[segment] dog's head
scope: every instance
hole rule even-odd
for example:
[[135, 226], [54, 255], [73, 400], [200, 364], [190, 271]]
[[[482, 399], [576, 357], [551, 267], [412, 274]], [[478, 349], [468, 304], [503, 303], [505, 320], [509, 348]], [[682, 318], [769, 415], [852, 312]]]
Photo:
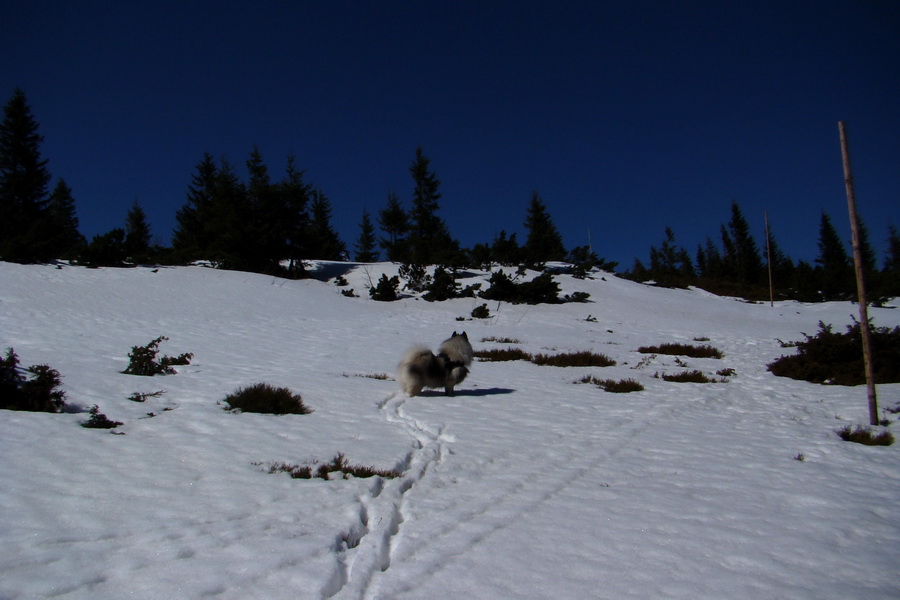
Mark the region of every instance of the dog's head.
[[468, 338], [466, 333], [464, 330], [463, 332], [458, 334], [455, 330], [450, 338], [461, 337], [468, 341]]

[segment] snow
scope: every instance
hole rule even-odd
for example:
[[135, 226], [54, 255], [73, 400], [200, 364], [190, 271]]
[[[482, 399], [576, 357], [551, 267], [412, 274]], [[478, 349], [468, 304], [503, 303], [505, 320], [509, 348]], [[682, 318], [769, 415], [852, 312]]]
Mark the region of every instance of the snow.
[[[13, 346], [23, 365], [47, 364], [61, 372], [71, 411], [59, 415], [0, 411], [0, 598], [223, 598], [227, 599], [666, 598], [797, 598], [900, 597], [895, 558], [900, 545], [900, 445], [873, 448], [840, 441], [834, 430], [868, 422], [865, 389], [823, 386], [771, 376], [765, 364], [790, 351], [779, 344], [817, 331], [820, 319], [841, 331], [858, 311], [851, 303], [754, 305], [701, 292], [648, 287], [599, 272], [584, 282], [559, 274], [563, 292], [588, 291], [591, 303], [529, 306], [489, 303], [490, 319], [468, 319], [479, 298], [429, 303], [410, 295], [393, 304], [370, 301], [366, 287], [396, 266], [320, 263], [316, 279], [297, 281], [200, 267], [96, 269], [0, 263], [0, 351]], [[434, 348], [454, 331], [466, 330], [476, 349], [515, 347], [534, 353], [592, 350], [618, 361], [613, 368], [558, 368], [522, 362], [477, 362], [456, 395], [403, 396], [392, 376], [400, 355], [415, 342]], [[315, 412], [309, 415], [233, 414], [221, 402], [236, 388], [261, 382], [292, 388]], [[403, 470], [401, 478], [303, 480], [266, 472], [268, 463], [311, 464], [327, 461], [340, 451], [354, 464]], [[161, 354], [194, 353], [193, 361], [172, 375], [149, 378], [123, 375], [129, 350], [162, 335]], [[639, 355], [637, 347], [702, 338], [725, 353], [722, 360]], [[724, 384], [667, 383], [654, 375], [682, 370], [676, 359], [709, 375], [730, 367], [737, 373]], [[584, 375], [641, 381], [646, 391], [618, 395], [575, 381]], [[79, 428], [93, 404], [124, 425], [113, 431]], [[900, 405], [900, 384], [878, 386], [880, 406]], [[900, 311], [884, 308], [871, 311], [877, 325], [900, 326]], [[342, 274], [360, 297], [346, 298], [331, 278]], [[165, 390], [138, 404], [128, 396]], [[486, 280], [487, 273], [471, 273], [464, 285]], [[514, 337], [517, 345], [484, 340]]]

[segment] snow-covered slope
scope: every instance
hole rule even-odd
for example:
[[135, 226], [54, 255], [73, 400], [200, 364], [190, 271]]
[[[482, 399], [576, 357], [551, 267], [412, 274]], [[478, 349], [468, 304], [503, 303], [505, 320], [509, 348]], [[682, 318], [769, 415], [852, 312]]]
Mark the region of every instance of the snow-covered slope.
[[[0, 263], [0, 351], [13, 346], [24, 366], [45, 363], [60, 371], [70, 406], [94, 406], [123, 425], [111, 433], [79, 427], [86, 413], [42, 414], [0, 411], [0, 598], [324, 598], [805, 598], [900, 597], [895, 558], [900, 544], [900, 446], [874, 448], [843, 442], [833, 432], [842, 426], [867, 422], [866, 391], [774, 378], [764, 365], [787, 351], [778, 343], [816, 332], [819, 319], [842, 329], [857, 312], [853, 304], [749, 304], [692, 290], [663, 290], [600, 274], [586, 282], [559, 275], [564, 293], [588, 291], [591, 303], [530, 306], [489, 303], [490, 319], [468, 319], [480, 300], [373, 302], [365, 289], [394, 265], [322, 264], [320, 279], [343, 275], [360, 297], [346, 298], [332, 281], [297, 281], [203, 268], [90, 269]], [[605, 368], [557, 368], [522, 362], [477, 362], [456, 396], [404, 397], [391, 377], [401, 353], [416, 342], [433, 347], [455, 330], [466, 330], [476, 349], [518, 347], [533, 354], [585, 350], [606, 354], [619, 364]], [[229, 392], [257, 382], [290, 387], [316, 412], [309, 415], [272, 416], [228, 413], [220, 403]], [[302, 480], [265, 472], [269, 463], [309, 464], [329, 460], [341, 451], [351, 463], [403, 470], [400, 479]], [[174, 375], [146, 378], [122, 375], [130, 349], [163, 335], [162, 354], [194, 353], [193, 362]], [[638, 346], [707, 338], [726, 355], [722, 360], [643, 355]], [[732, 367], [727, 384], [668, 383], [653, 375], [684, 370], [677, 360], [711, 375]], [[640, 381], [646, 391], [615, 395], [574, 381], [585, 375]], [[881, 406], [900, 405], [900, 385], [879, 386]], [[878, 325], [900, 325], [900, 310], [873, 309]], [[129, 395], [164, 391], [141, 404]], [[486, 278], [474, 272], [466, 285]]]

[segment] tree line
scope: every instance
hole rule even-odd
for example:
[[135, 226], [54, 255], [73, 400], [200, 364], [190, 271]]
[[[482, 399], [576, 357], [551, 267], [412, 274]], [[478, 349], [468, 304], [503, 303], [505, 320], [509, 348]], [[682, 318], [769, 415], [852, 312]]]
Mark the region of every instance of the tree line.
[[[801, 260], [796, 263], [783, 252], [772, 234], [759, 245], [754, 238], [738, 203], [732, 202], [730, 220], [720, 228], [718, 245], [710, 236], [692, 252], [676, 243], [674, 231], [667, 226], [663, 243], [650, 248], [649, 262], [645, 265], [639, 258], [625, 275], [639, 281], [653, 281], [660, 285], [671, 287], [699, 286], [715, 293], [755, 299], [770, 298], [770, 277], [777, 298], [809, 301], [852, 300], [857, 296], [853, 261], [827, 213], [821, 214], [817, 247], [819, 252], [813, 263]], [[871, 245], [867, 228], [860, 222], [860, 247], [869, 300], [877, 304], [900, 295], [900, 237], [894, 225], [888, 226], [888, 245], [882, 267], [878, 267], [875, 253]]]
[[[87, 241], [80, 232], [73, 192], [62, 177], [51, 187], [51, 174], [39, 148], [43, 139], [23, 91], [17, 88], [5, 108], [0, 130], [0, 236], [0, 260], [27, 263], [66, 259], [85, 265], [112, 266], [147, 263], [184, 264], [206, 259], [220, 267], [303, 278], [305, 260], [393, 261], [408, 265], [483, 266], [492, 264], [539, 267], [549, 261], [568, 261], [582, 272], [594, 266], [611, 271], [617, 266], [598, 257], [587, 245], [567, 250], [543, 200], [535, 190], [527, 206], [523, 225], [528, 235], [523, 243], [503, 230], [490, 242], [463, 249], [440, 216], [441, 184], [422, 148], [417, 148], [409, 170], [413, 185], [409, 210], [395, 191], [388, 193], [384, 207], [374, 216], [364, 209], [359, 225], [359, 235], [350, 251], [332, 227], [332, 205], [322, 189], [308, 183], [294, 156], [288, 156], [283, 174], [274, 178], [256, 146], [245, 161], [247, 180], [242, 180], [232, 162], [205, 154], [195, 167], [183, 206], [177, 212], [171, 247], [154, 246], [144, 210], [136, 201], [128, 212], [124, 225]], [[637, 259], [625, 276], [672, 286], [698, 285], [714, 292], [761, 298], [768, 293], [768, 256], [780, 295], [809, 301], [852, 298], [854, 283], [851, 261], [827, 214], [822, 215], [818, 257], [814, 264], [793, 261], [780, 250], [773, 236], [761, 247], [754, 239], [737, 203], [732, 204], [732, 219], [721, 227], [719, 245], [709, 237], [692, 253], [676, 244], [673, 230], [667, 227], [662, 244], [651, 247], [648, 265]], [[896, 230], [891, 226], [888, 253], [880, 270], [863, 227], [863, 247], [867, 274], [876, 298], [899, 295], [900, 245]]]
[[[283, 175], [274, 179], [258, 148], [253, 148], [245, 162], [248, 178], [243, 182], [234, 165], [224, 158], [217, 161], [207, 152], [195, 167], [183, 207], [177, 210], [171, 248], [151, 247], [151, 234], [144, 211], [136, 201], [129, 211], [124, 226], [94, 237], [89, 243], [80, 233], [72, 191], [62, 178], [48, 194], [51, 175], [39, 150], [43, 138], [22, 90], [17, 89], [4, 109], [4, 119], [0, 127], [0, 208], [6, 216], [0, 229], [0, 259], [15, 262], [43, 262], [63, 258], [90, 265], [118, 265], [151, 262], [182, 264], [204, 259], [224, 268], [303, 277], [303, 260], [349, 260], [352, 255], [331, 224], [332, 205], [322, 189], [307, 183], [293, 156], [288, 157]], [[396, 192], [389, 192], [385, 207], [377, 213], [378, 232], [369, 211], [363, 211], [359, 236], [352, 250], [356, 261], [373, 262], [382, 259], [408, 264], [460, 266], [486, 263], [531, 264], [570, 259], [605, 264], [582, 247], [567, 251], [542, 199], [534, 192], [524, 220], [528, 235], [524, 245], [502, 231], [492, 244], [479, 244], [471, 249], [462, 248], [440, 216], [441, 184], [422, 149], [417, 148], [409, 171], [413, 181], [411, 207], [407, 210]]]

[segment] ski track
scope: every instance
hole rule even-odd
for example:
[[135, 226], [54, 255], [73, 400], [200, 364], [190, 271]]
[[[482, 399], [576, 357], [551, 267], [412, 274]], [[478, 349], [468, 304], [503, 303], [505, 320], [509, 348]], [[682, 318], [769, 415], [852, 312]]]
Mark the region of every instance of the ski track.
[[515, 524], [521, 516], [553, 498], [634, 444], [641, 434], [680, 410], [675, 402], [657, 403], [638, 420], [623, 419], [604, 429], [604, 435], [585, 445], [566, 448], [562, 462], [558, 455], [550, 457], [539, 444], [526, 453], [508, 452], [493, 458], [494, 471], [507, 471], [505, 465], [530, 464], [533, 476], [525, 480], [518, 477], [490, 481], [493, 493], [485, 494], [485, 488], [478, 488], [478, 498], [458, 497], [443, 511], [429, 514], [428, 535], [412, 538], [401, 537], [401, 528], [408, 519], [410, 492], [430, 471], [444, 462], [453, 452], [449, 446], [455, 439], [444, 433], [444, 426], [437, 427], [409, 415], [404, 408], [411, 399], [398, 392], [378, 403], [378, 407], [387, 422], [396, 424], [408, 432], [413, 439], [412, 448], [396, 467], [405, 473], [400, 479], [384, 481], [379, 477], [366, 494], [359, 496], [359, 520], [336, 539], [337, 568], [321, 592], [323, 597], [343, 600], [379, 598], [379, 574], [388, 572], [393, 562], [416, 558], [415, 566], [406, 565], [405, 581], [391, 590], [393, 594], [411, 592], [454, 560], [500, 531]]
[[[446, 510], [428, 513], [427, 535], [411, 541], [407, 538], [397, 541], [396, 561], [416, 558], [407, 565], [404, 580], [391, 589], [389, 595], [379, 596], [377, 581], [369, 598], [387, 597], [412, 592], [455, 560], [501, 531], [516, 524], [523, 515], [554, 498], [580, 479], [590, 474], [638, 441], [641, 433], [651, 428], [663, 419], [670, 418], [679, 408], [673, 403], [665, 403], [636, 421], [624, 420], [604, 430], [603, 438], [576, 448], [568, 447], [561, 461], [559, 455], [549, 456], [544, 448], [537, 446], [527, 453], [510, 453], [492, 460], [501, 473], [507, 469], [502, 464], [529, 464], [532, 476], [528, 478], [492, 479], [489, 487], [479, 487], [475, 498], [460, 494]], [[464, 504], [470, 508], [460, 508]]]
[[402, 477], [386, 481], [379, 477], [367, 492], [359, 497], [360, 509], [358, 522], [340, 536], [336, 542], [338, 567], [322, 591], [323, 598], [366, 599], [376, 576], [390, 569], [396, 540], [406, 519], [407, 495], [426, 474], [431, 466], [443, 462], [448, 451], [447, 444], [453, 441], [453, 437], [444, 435], [442, 427], [436, 430], [427, 424], [408, 416], [403, 408], [409, 398], [398, 392], [378, 403], [378, 408], [387, 422], [396, 424], [406, 430], [413, 439], [412, 448], [396, 468], [404, 473]]

